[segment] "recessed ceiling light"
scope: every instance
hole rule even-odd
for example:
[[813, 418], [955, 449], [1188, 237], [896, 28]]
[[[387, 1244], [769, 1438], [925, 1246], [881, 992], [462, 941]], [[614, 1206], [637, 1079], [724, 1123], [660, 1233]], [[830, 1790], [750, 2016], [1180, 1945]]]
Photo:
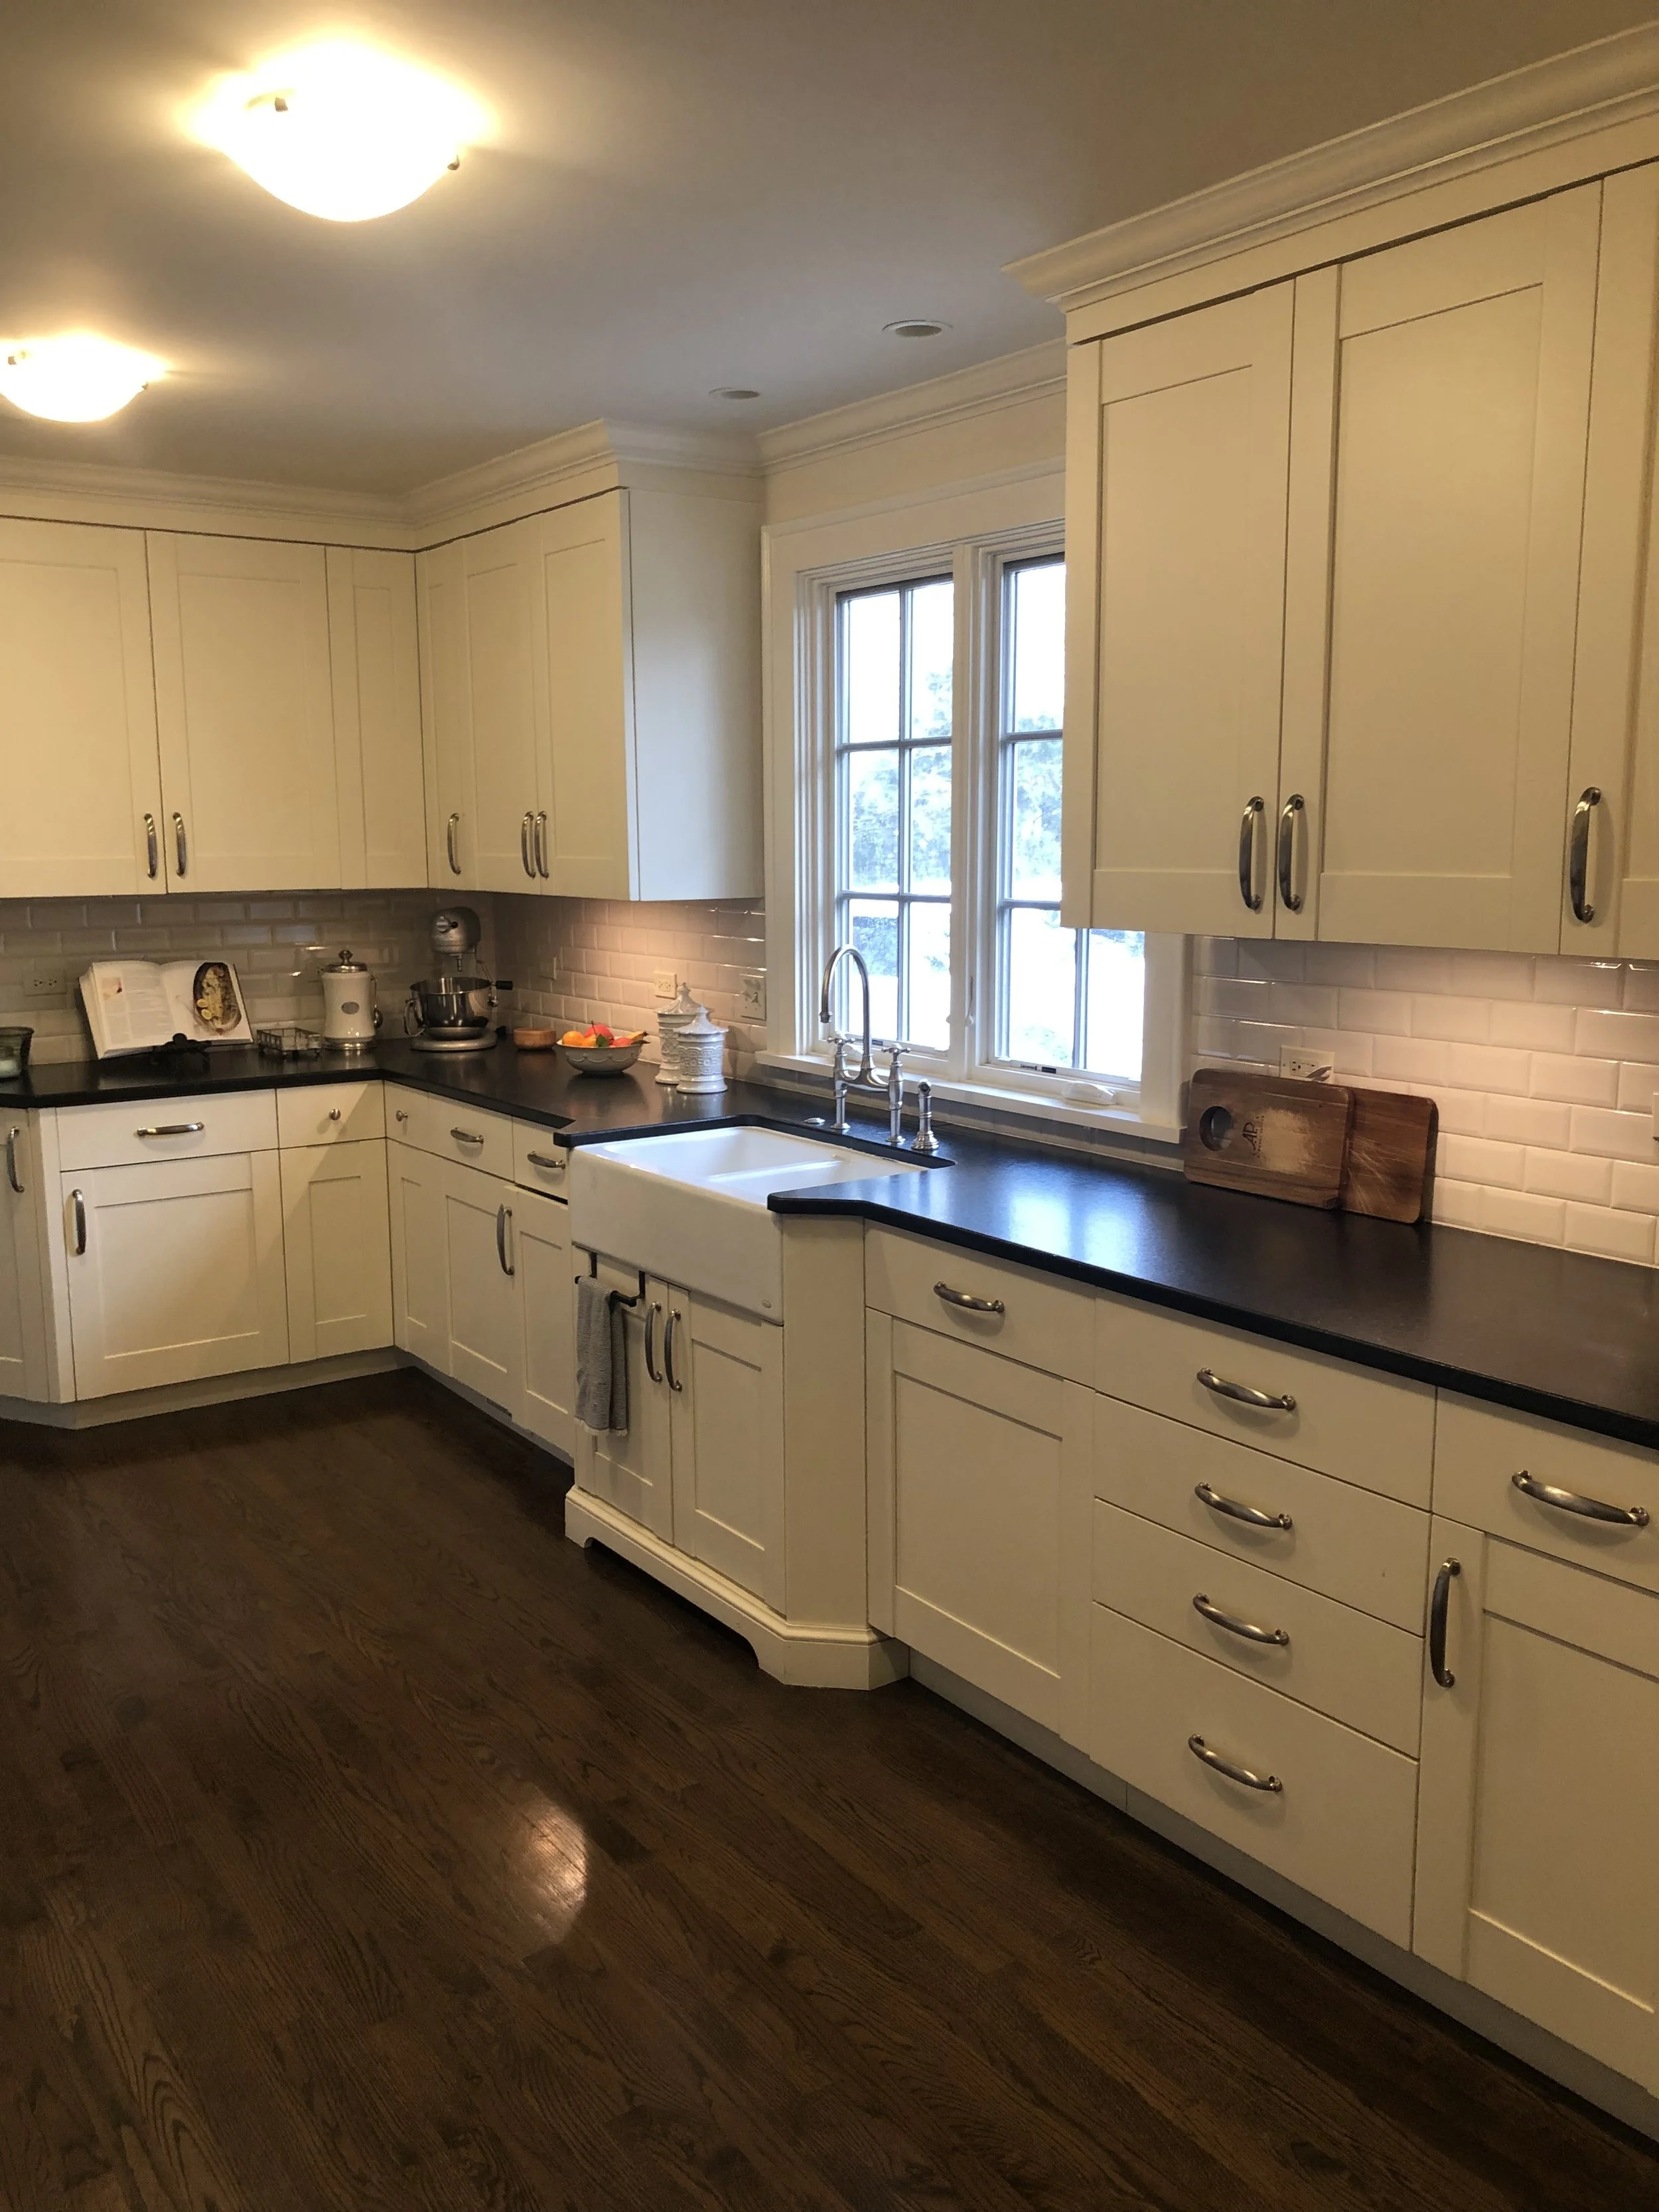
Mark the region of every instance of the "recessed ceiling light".
[[196, 134], [226, 154], [268, 191], [301, 211], [332, 221], [355, 222], [377, 218], [407, 205], [459, 163], [462, 149], [485, 134], [486, 119], [478, 106], [455, 85], [394, 56], [356, 42], [333, 40], [288, 53], [246, 75], [222, 79], [194, 119]]
[[729, 401], [751, 401], [763, 396], [757, 388], [736, 386], [713, 388], [709, 396]]
[[945, 321], [930, 318], [909, 318], [889, 323], [883, 326], [884, 334], [911, 339], [930, 338], [941, 334], [951, 326]]
[[45, 419], [70, 422], [101, 421], [115, 414], [149, 384], [166, 373], [166, 364], [152, 356], [89, 333], [70, 334], [0, 343], [0, 393], [21, 410]]

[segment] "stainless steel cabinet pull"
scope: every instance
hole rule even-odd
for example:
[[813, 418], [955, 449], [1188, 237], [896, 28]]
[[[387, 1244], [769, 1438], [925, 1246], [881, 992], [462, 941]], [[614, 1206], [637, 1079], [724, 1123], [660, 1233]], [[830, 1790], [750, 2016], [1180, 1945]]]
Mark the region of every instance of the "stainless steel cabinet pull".
[[504, 1204], [498, 1206], [496, 1221], [496, 1240], [498, 1260], [502, 1273], [508, 1277], [514, 1276], [515, 1270], [507, 1255], [507, 1236], [512, 1220], [511, 1209]]
[[147, 856], [147, 873], [149, 879], [155, 880], [160, 873], [160, 854], [158, 828], [154, 814], [147, 811], [143, 817], [146, 839]]
[[1583, 925], [1595, 921], [1596, 909], [1588, 896], [1588, 885], [1591, 817], [1603, 798], [1600, 787], [1592, 785], [1583, 789], [1575, 808], [1570, 844], [1569, 874], [1571, 902], [1574, 916]]
[[539, 811], [536, 816], [533, 842], [533, 848], [538, 872], [542, 879], [548, 879], [550, 876], [548, 859], [548, 831], [549, 817], [545, 811]]
[[1282, 1794], [1285, 1784], [1273, 1774], [1261, 1775], [1239, 1765], [1212, 1749], [1200, 1735], [1192, 1735], [1188, 1740], [1188, 1747], [1201, 1762], [1235, 1783], [1251, 1790], [1266, 1793]]
[[1241, 1638], [1267, 1645], [1288, 1647], [1291, 1640], [1289, 1632], [1280, 1628], [1265, 1628], [1226, 1613], [1212, 1603], [1206, 1595], [1194, 1595], [1192, 1601], [1194, 1609], [1212, 1624]]
[[682, 1317], [678, 1310], [670, 1308], [665, 1336], [664, 1361], [665, 1377], [672, 1390], [678, 1394], [684, 1390], [684, 1382], [677, 1376], [674, 1362], [674, 1350], [678, 1326]]
[[935, 1295], [946, 1304], [964, 1310], [984, 1315], [1003, 1316], [1006, 1310], [1004, 1301], [999, 1298], [988, 1298], [954, 1289], [942, 1280], [933, 1285]]
[[188, 859], [188, 845], [185, 823], [181, 814], [176, 811], [172, 815], [175, 842], [176, 873], [181, 880], [187, 874]]
[[1259, 912], [1264, 903], [1265, 892], [1255, 890], [1256, 872], [1255, 855], [1257, 831], [1265, 812], [1265, 800], [1258, 794], [1248, 800], [1241, 819], [1237, 859], [1238, 882], [1242, 901], [1249, 912]]
[[459, 811], [452, 811], [448, 817], [447, 826], [447, 850], [448, 864], [453, 874], [459, 876], [462, 872], [458, 845], [458, 836], [461, 817]]
[[20, 1127], [13, 1127], [9, 1131], [6, 1141], [6, 1170], [8, 1184], [15, 1194], [23, 1194], [24, 1187], [18, 1172], [17, 1158], [17, 1141], [21, 1133]]
[[534, 829], [534, 816], [532, 811], [527, 811], [522, 818], [520, 834], [521, 864], [526, 877], [533, 878], [536, 873], [532, 848]]
[[452, 1127], [450, 1133], [456, 1141], [480, 1146], [483, 1146], [486, 1138], [482, 1134], [468, 1131], [458, 1127]]
[[76, 1188], [70, 1192], [70, 1210], [73, 1224], [74, 1243], [73, 1250], [76, 1256], [84, 1256], [88, 1248], [88, 1219], [83, 1193]]
[[1254, 1527], [1288, 1531], [1293, 1525], [1291, 1515], [1283, 1512], [1274, 1513], [1228, 1498], [1214, 1491], [1209, 1484], [1203, 1482], [1195, 1486], [1194, 1495], [1210, 1509]]
[[1219, 1376], [1207, 1368], [1200, 1368], [1196, 1374], [1196, 1380], [1212, 1395], [1261, 1410], [1285, 1413], [1296, 1411], [1296, 1398], [1289, 1393], [1273, 1394]]
[[563, 1174], [565, 1164], [562, 1158], [535, 1152], [528, 1152], [526, 1156], [527, 1163], [532, 1166], [556, 1174]]
[[660, 1384], [665, 1378], [655, 1364], [655, 1326], [663, 1310], [659, 1304], [653, 1303], [647, 1310], [644, 1338], [644, 1360], [648, 1377], [653, 1383]]
[[1297, 823], [1305, 816], [1305, 800], [1301, 793], [1293, 793], [1286, 801], [1279, 820], [1277, 868], [1280, 901], [1290, 913], [1300, 913], [1304, 897], [1294, 889], [1294, 870]]
[[175, 1124], [141, 1127], [135, 1130], [135, 1136], [143, 1139], [166, 1138], [202, 1133], [206, 1125], [199, 1120]]
[[1534, 1500], [1565, 1512], [1604, 1523], [1638, 1528], [1645, 1528], [1650, 1520], [1648, 1510], [1641, 1506], [1621, 1507], [1539, 1480], [1524, 1469], [1511, 1476], [1512, 1486]]
[[1452, 1581], [1462, 1575], [1461, 1562], [1450, 1558], [1443, 1563], [1436, 1577], [1431, 1600], [1428, 1641], [1429, 1662], [1434, 1680], [1443, 1688], [1449, 1689], [1455, 1686], [1455, 1676], [1447, 1665], [1447, 1644], [1450, 1588]]

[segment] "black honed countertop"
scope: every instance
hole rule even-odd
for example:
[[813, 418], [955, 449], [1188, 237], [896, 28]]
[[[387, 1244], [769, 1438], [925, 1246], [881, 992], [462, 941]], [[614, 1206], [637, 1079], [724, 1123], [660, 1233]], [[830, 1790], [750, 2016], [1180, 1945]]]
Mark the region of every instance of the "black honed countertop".
[[[922, 1175], [777, 1194], [769, 1203], [777, 1212], [859, 1218], [1012, 1261], [1652, 1449], [1659, 1449], [1659, 1273], [1648, 1268], [1441, 1226], [1410, 1227], [1197, 1186], [1163, 1167], [1103, 1161], [1077, 1151], [947, 1129], [941, 1133], [948, 1164]], [[507, 1042], [477, 1055], [443, 1060], [390, 1040], [367, 1054], [278, 1063], [239, 1049], [175, 1068], [89, 1061], [36, 1066], [19, 1083], [0, 1083], [0, 1103], [45, 1108], [331, 1082], [374, 1075], [544, 1124], [570, 1145], [707, 1122], [799, 1124], [822, 1110], [822, 1101], [799, 1091], [739, 1083], [711, 1097], [686, 1098], [653, 1083], [648, 1066], [613, 1078], [574, 1077], [553, 1055], [520, 1054]], [[860, 1136], [878, 1144], [883, 1125], [861, 1120]]]

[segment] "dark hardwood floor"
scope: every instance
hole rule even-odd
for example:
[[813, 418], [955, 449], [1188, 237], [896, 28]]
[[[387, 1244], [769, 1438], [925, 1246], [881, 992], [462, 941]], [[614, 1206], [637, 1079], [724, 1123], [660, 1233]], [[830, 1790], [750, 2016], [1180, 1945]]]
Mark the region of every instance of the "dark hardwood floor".
[[8, 2212], [333, 2212], [333, 2208], [596, 2212], [974, 2207], [976, 2212], [1655, 2212], [1659, 2154], [1224, 1883], [910, 1684], [866, 1696], [785, 1690], [758, 1674], [746, 1649], [618, 1562], [562, 1541], [557, 1470], [421, 1378], [408, 1374], [66, 1437], [0, 1425], [0, 2187]]

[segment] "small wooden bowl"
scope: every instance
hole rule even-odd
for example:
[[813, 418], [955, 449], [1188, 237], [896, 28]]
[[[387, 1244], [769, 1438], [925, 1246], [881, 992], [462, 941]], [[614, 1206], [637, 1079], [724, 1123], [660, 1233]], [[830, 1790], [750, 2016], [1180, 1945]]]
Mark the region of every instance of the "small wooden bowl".
[[551, 1027], [525, 1025], [515, 1027], [512, 1032], [513, 1042], [518, 1049], [530, 1051], [552, 1050], [556, 1044], [558, 1031]]

